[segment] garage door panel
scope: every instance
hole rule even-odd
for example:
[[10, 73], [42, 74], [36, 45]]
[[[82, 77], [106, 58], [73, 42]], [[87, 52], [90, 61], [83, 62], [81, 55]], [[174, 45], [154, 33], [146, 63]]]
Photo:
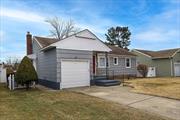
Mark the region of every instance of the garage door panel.
[[[82, 78], [84, 78], [86, 81], [85, 77], [86, 78], [88, 77], [84, 75], [84, 77], [83, 75], [79, 76], [75, 76], [71, 75], [73, 76], [63, 77], [65, 81], [66, 80], [65, 82], [68, 81], [78, 81], [76, 82], [81, 81], [82, 81]], [[64, 81], [63, 80], [63, 82], [64, 82]]]
[[90, 78], [89, 63], [88, 61], [84, 61], [80, 60], [81, 61], [75, 61], [71, 60], [69, 61], [62, 61], [61, 66], [61, 76], [62, 74], [61, 80], [61, 84], [62, 88], [78, 87], [85, 86], [89, 86], [90, 84]]

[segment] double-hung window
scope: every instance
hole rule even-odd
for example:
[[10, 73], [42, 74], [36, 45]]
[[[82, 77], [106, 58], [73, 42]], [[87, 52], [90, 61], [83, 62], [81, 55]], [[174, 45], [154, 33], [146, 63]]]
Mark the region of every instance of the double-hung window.
[[98, 67], [101, 68], [105, 68], [106, 66], [106, 60], [105, 56], [98, 56]]
[[130, 58], [126, 58], [125, 60], [125, 64], [126, 68], [131, 68], [131, 59]]
[[113, 57], [113, 61], [114, 65], [118, 65], [118, 57]]

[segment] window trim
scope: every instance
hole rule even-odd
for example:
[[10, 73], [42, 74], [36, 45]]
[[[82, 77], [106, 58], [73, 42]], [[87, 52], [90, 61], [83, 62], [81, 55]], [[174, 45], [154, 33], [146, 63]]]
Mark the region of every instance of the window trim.
[[[118, 61], [119, 63], [118, 58], [119, 57], [113, 57], [113, 63], [114, 65], [118, 65]], [[117, 63], [115, 63], [115, 59], [114, 61], [115, 58]]]
[[[125, 66], [126, 68], [131, 68], [131, 58], [127, 57], [126, 59], [125, 57]], [[127, 59], [129, 59], [129, 67], [127, 65]]]

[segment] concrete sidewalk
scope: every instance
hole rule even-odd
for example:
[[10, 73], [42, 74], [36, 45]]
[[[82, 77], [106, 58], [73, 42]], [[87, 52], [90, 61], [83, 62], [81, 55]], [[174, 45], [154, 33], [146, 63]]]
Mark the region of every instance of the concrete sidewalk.
[[89, 95], [105, 99], [105, 100], [109, 100], [114, 102], [126, 105], [132, 107], [144, 110], [148, 112], [156, 113], [157, 114], [170, 118], [178, 120], [180, 120], [180, 101], [178, 100], [169, 99], [160, 97], [150, 96], [151, 95], [137, 94], [129, 91], [132, 89], [128, 87], [115, 86], [109, 87], [104, 87], [92, 86], [94, 87], [76, 88], [70, 89], [77, 92], [79, 92], [84, 93]]

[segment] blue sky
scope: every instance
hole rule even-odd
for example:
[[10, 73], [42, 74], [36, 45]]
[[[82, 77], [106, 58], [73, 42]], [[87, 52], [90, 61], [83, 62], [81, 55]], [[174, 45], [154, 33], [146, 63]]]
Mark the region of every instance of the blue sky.
[[20, 58], [25, 55], [26, 51], [25, 36], [27, 31], [31, 31], [32, 35], [43, 36], [48, 36], [50, 27], [47, 23], [44, 22], [45, 19], [56, 16], [64, 20], [72, 19], [76, 24], [76, 26], [82, 29], [86, 28], [90, 30], [96, 34], [101, 40], [105, 41], [105, 35], [104, 35], [107, 31], [107, 29], [113, 26], [128, 26], [132, 33], [131, 40], [131, 44], [129, 48], [136, 48], [143, 49], [156, 50], [180, 47], [180, 0], [98, 0], [64, 0], [21, 0], [0, 0], [0, 60], [2, 61], [9, 57], [16, 57]]

